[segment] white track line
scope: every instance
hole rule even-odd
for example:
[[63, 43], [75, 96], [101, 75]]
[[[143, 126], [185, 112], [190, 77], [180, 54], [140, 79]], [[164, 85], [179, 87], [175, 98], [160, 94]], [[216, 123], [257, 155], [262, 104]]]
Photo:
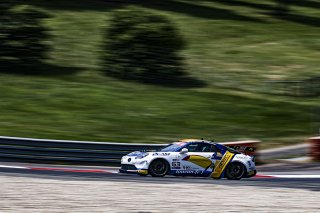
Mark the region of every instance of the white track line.
[[320, 178], [320, 175], [309, 175], [305, 174], [307, 175], [271, 175], [278, 178], [300, 178], [298, 179], [302, 178], [300, 179], [311, 178]]
[[19, 166], [14, 166], [0, 165], [0, 168], [6, 168], [19, 169], [29, 169], [31, 168]]

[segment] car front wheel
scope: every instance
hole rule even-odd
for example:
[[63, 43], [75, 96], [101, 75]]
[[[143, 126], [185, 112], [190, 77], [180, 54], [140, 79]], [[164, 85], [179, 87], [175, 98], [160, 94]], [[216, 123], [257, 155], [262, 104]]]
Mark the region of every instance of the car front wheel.
[[242, 163], [234, 162], [236, 163], [232, 163], [227, 167], [226, 172], [226, 176], [228, 179], [235, 180], [240, 180], [245, 174], [245, 167]]
[[168, 173], [169, 169], [169, 165], [166, 160], [160, 159], [156, 159], [150, 164], [149, 169], [149, 174], [154, 177], [162, 177], [166, 175]]

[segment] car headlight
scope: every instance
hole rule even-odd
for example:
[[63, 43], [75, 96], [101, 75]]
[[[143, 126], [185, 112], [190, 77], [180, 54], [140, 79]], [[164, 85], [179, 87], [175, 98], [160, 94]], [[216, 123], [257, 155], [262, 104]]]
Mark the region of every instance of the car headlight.
[[137, 156], [136, 159], [141, 159], [146, 157], [150, 154], [148, 153], [144, 153], [144, 154]]
[[122, 157], [121, 159], [121, 163], [123, 163], [125, 161], [126, 157]]

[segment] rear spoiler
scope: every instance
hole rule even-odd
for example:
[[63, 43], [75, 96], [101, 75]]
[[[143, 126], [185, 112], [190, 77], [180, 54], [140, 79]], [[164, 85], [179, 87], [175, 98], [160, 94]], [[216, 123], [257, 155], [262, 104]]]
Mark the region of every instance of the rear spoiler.
[[250, 153], [256, 152], [254, 151], [258, 148], [251, 146], [252, 147], [248, 146], [243, 146], [237, 145], [231, 146], [225, 145], [233, 149], [242, 153], [243, 153], [252, 152]]

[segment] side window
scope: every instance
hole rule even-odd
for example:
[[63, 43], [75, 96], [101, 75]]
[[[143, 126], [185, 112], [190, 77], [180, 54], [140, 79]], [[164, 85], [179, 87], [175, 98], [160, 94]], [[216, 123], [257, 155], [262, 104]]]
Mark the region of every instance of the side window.
[[211, 150], [212, 145], [211, 144], [203, 143], [202, 150], [201, 152], [210, 152]]
[[221, 151], [214, 145], [212, 145], [211, 149], [211, 153], [212, 152], [220, 153]]
[[194, 144], [190, 144], [185, 148], [188, 148], [188, 151], [191, 152], [211, 152], [211, 146], [212, 146], [211, 144], [203, 143], [192, 143]]
[[192, 143], [194, 144], [190, 144], [187, 146], [185, 147], [187, 148], [189, 152], [198, 152], [198, 144], [196, 143]]

